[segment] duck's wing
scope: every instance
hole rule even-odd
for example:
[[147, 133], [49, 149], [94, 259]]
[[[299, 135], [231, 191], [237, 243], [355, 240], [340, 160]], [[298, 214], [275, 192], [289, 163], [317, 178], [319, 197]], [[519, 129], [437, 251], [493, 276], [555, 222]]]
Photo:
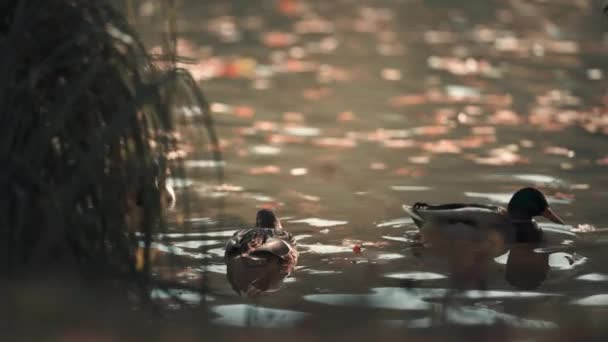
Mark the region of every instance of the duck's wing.
[[227, 241], [225, 248], [225, 257], [230, 257], [228, 256], [240, 254], [240, 251], [239, 253], [241, 247], [240, 243], [242, 235], [241, 232], [245, 231], [244, 230], [240, 230], [240, 231], [235, 232], [231, 238]]
[[264, 253], [270, 253], [279, 257], [283, 257], [287, 255], [291, 250], [291, 246], [285, 241], [277, 238], [271, 237], [266, 240], [266, 242], [254, 251], [253, 254]]
[[291, 234], [281, 229], [261, 228], [246, 229], [236, 232], [226, 245], [225, 257], [237, 255], [244, 253], [255, 254], [270, 253], [284, 259], [295, 251], [295, 240]]
[[250, 254], [254, 256], [269, 253], [282, 259], [285, 267], [285, 273], [290, 274], [293, 268], [297, 263], [299, 255], [293, 237], [289, 234], [281, 238], [277, 237], [269, 237], [264, 244]]
[[256, 236], [261, 235], [256, 232], [257, 228], [245, 228], [247, 229], [242, 229], [234, 233], [232, 237], [227, 241], [225, 249], [225, 257], [229, 257], [239, 255], [247, 251], [249, 247], [248, 241], [259, 240]]
[[427, 223], [432, 222], [436, 224], [462, 224], [474, 227], [483, 226], [492, 226], [505, 224], [508, 219], [506, 208], [491, 205], [473, 204], [463, 204], [455, 203], [451, 204], [433, 205], [422, 203], [417, 203], [413, 206], [403, 206], [403, 208], [412, 218], [419, 227]]

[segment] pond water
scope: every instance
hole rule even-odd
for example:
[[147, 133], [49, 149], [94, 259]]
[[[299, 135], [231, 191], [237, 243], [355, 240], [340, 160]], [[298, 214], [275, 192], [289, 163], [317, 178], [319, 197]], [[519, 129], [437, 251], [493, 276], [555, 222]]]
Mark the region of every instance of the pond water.
[[[307, 0], [214, 1], [181, 1], [178, 13], [180, 32], [179, 53], [193, 60], [182, 65], [193, 73], [211, 103], [225, 161], [219, 164], [203, 158], [185, 161], [188, 179], [174, 179], [178, 194], [190, 189], [195, 218], [188, 232], [171, 231], [175, 248], [163, 250], [177, 255], [187, 266], [181, 273], [185, 282], [205, 278], [213, 324], [219, 327], [250, 326], [281, 329], [305, 326], [313, 318], [331, 319], [339, 327], [431, 331], [438, 326], [451, 327], [490, 326], [501, 331], [515, 331], [527, 334], [596, 334], [606, 328], [608, 303], [608, 236], [601, 232], [608, 224], [605, 213], [608, 196], [608, 110], [608, 20], [601, 12], [602, 1], [570, 0], [538, 1], [370, 0]], [[541, 251], [528, 251], [522, 276], [534, 284], [522, 291], [506, 274], [507, 254], [485, 262], [461, 291], [453, 290], [456, 259], [467, 258], [467, 248], [450, 255], [432, 253], [413, 244], [416, 227], [403, 211], [402, 204], [464, 202], [506, 205], [514, 191], [523, 186], [538, 186], [571, 229], [543, 223], [547, 235], [554, 237]], [[251, 299], [238, 297], [226, 279], [223, 250], [227, 238], [238, 229], [254, 225], [255, 212], [262, 207], [274, 208], [286, 229], [297, 237], [300, 259], [295, 271], [279, 290]], [[224, 172], [223, 186], [209, 181], [209, 171], [222, 165]], [[144, 1], [139, 12], [149, 16], [156, 9]], [[201, 299], [186, 292], [186, 302]], [[184, 114], [196, 115], [196, 109], [184, 108]]]

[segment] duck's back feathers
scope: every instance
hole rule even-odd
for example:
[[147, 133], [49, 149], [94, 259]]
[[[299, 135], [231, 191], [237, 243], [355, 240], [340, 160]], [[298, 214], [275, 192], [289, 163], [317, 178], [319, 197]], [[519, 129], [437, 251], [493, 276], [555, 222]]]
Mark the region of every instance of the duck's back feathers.
[[473, 227], [488, 226], [494, 226], [498, 224], [504, 224], [508, 219], [507, 213], [505, 208], [491, 205], [471, 204], [458, 204], [460, 203], [437, 205], [431, 205], [424, 203], [417, 203], [412, 206], [403, 206], [403, 208], [412, 218], [418, 227], [431, 222], [437, 224], [462, 224]]
[[288, 255], [292, 247], [289, 243], [281, 239], [272, 237], [267, 239], [265, 243], [260, 247], [254, 250], [251, 254], [270, 253], [274, 255], [279, 257], [284, 258]]
[[244, 254], [269, 253], [283, 259], [287, 257], [296, 244], [295, 240], [291, 234], [281, 229], [263, 228], [250, 228], [237, 231], [227, 243], [225, 253], [225, 257], [229, 257]]

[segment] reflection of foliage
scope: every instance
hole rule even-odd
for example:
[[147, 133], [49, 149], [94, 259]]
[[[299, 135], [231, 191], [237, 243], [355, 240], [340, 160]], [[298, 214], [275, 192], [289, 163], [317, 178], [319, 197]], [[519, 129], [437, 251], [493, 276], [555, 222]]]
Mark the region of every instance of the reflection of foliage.
[[[171, 148], [172, 134], [171, 103], [174, 91], [185, 87], [172, 86], [185, 75], [170, 68], [158, 69], [149, 60], [143, 47], [122, 16], [105, 0], [8, 0], [0, 4], [0, 69], [4, 79], [0, 84], [0, 158], [3, 162], [0, 179], [0, 233], [2, 237], [0, 272], [8, 275], [35, 271], [39, 269], [77, 271], [98, 280], [106, 279], [113, 284], [117, 276], [137, 281], [141, 289], [146, 289], [150, 263], [144, 262], [139, 270], [135, 268], [132, 237], [138, 232], [143, 236], [143, 259], [148, 260], [152, 232], [163, 227], [162, 203], [167, 164], [166, 156]], [[204, 110], [207, 104], [187, 77], [184, 84], [197, 95]], [[204, 123], [211, 129], [210, 119], [206, 110]]]

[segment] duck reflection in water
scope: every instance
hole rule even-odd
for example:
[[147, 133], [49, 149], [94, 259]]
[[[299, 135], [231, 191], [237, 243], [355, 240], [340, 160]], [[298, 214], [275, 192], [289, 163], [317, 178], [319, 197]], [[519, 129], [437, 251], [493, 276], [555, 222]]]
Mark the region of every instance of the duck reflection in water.
[[550, 208], [545, 196], [537, 189], [528, 187], [519, 190], [512, 197], [507, 208], [492, 205], [478, 204], [453, 204], [431, 205], [424, 203], [417, 203], [412, 206], [404, 206], [404, 210], [410, 215], [420, 230], [420, 242], [448, 259], [452, 273], [452, 280], [456, 288], [471, 287], [486, 288], [487, 275], [494, 258], [511, 249], [506, 272], [507, 281], [516, 287], [529, 289], [539, 285], [546, 277], [548, 269], [548, 255], [533, 252], [543, 240], [543, 231], [532, 218], [539, 216], [543, 216], [556, 223], [565, 224]]
[[550, 253], [535, 250], [537, 244], [520, 244], [511, 246], [506, 265], [505, 274], [505, 278], [508, 283], [520, 290], [530, 290], [535, 289], [541, 285], [546, 279], [550, 268], [549, 263], [549, 259]]
[[257, 212], [255, 228], [243, 229], [235, 233], [227, 243], [224, 256], [227, 267], [227, 277], [233, 289], [240, 295], [254, 296], [264, 292], [276, 291], [282, 286], [283, 280], [291, 274], [298, 260], [298, 254], [295, 241], [292, 235], [283, 229], [280, 221], [271, 210], [263, 209]]

